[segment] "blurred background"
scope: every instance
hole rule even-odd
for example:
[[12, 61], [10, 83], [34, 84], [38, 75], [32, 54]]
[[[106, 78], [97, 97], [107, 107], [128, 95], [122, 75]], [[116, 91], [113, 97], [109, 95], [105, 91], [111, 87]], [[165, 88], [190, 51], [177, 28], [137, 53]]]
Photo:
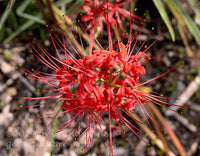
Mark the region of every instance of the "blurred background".
[[[94, 135], [93, 142], [94, 142], [92, 154], [90, 150], [81, 153], [80, 150], [84, 145], [83, 137], [74, 142], [71, 135], [61, 146], [60, 144], [70, 130], [70, 127], [55, 135], [56, 123], [72, 119], [72, 114], [62, 114], [52, 126], [46, 127], [53, 117], [47, 116], [30, 126], [29, 123], [37, 119], [53, 106], [40, 106], [33, 108], [20, 108], [20, 105], [29, 105], [38, 104], [45, 101], [39, 100], [34, 101], [14, 98], [11, 96], [28, 97], [44, 96], [44, 93], [38, 92], [37, 89], [48, 89], [47, 85], [30, 78], [15, 68], [20, 64], [26, 68], [39, 71], [52, 72], [49, 68], [43, 65], [30, 51], [31, 47], [29, 41], [34, 44], [32, 39], [36, 38], [52, 55], [56, 56], [55, 51], [50, 39], [48, 30], [46, 27], [47, 24], [60, 34], [61, 32], [57, 26], [58, 24], [62, 25], [64, 32], [69, 33], [63, 18], [63, 13], [67, 18], [67, 22], [72, 29], [74, 36], [78, 37], [75, 23], [80, 19], [80, 14], [86, 14], [82, 7], [87, 3], [82, 0], [23, 0], [19, 1], [15, 0], [0, 0], [0, 155], [10, 155], [14, 156], [23, 155], [48, 155], [71, 156], [84, 155], [101, 156], [109, 154], [109, 141], [104, 141], [108, 148], [105, 148], [98, 135]], [[127, 139], [119, 135], [113, 136], [114, 152], [114, 156], [123, 156], [130, 155], [137, 156], [178, 155], [196, 156], [200, 155], [200, 2], [197, 0], [139, 0], [135, 1], [130, 1], [125, 5], [119, 6], [126, 10], [138, 8], [135, 14], [141, 17], [145, 17], [146, 21], [137, 44], [139, 46], [145, 41], [153, 26], [155, 29], [147, 39], [147, 45], [149, 45], [159, 38], [155, 45], [148, 50], [147, 55], [151, 57], [160, 52], [160, 54], [146, 64], [147, 73], [143, 79], [149, 79], [161, 74], [169, 70], [180, 63], [185, 62], [177, 70], [173, 71], [148, 85], [153, 91], [160, 93], [169, 98], [177, 98], [178, 100], [169, 99], [168, 102], [188, 107], [177, 107], [173, 109], [179, 112], [178, 114], [163, 107], [157, 107], [165, 121], [166, 125], [157, 117], [161, 126], [167, 134], [159, 134], [159, 130], [154, 134], [149, 133], [150, 136], [142, 136], [152, 145], [149, 146], [141, 140], [130, 131], [127, 131]], [[107, 44], [107, 37], [102, 37], [98, 27], [96, 35], [99, 41], [103, 44]], [[81, 34], [87, 49], [88, 39]], [[163, 142], [163, 148], [158, 145], [157, 138]], [[174, 133], [178, 138], [174, 140], [174, 135], [168, 135]], [[122, 0], [116, 2], [123, 4]], [[103, 35], [107, 29], [103, 29]], [[121, 21], [126, 22], [127, 18]], [[112, 0], [112, 4], [117, 3]], [[166, 127], [171, 128], [168, 131]], [[59, 147], [55, 147], [58, 143]]]

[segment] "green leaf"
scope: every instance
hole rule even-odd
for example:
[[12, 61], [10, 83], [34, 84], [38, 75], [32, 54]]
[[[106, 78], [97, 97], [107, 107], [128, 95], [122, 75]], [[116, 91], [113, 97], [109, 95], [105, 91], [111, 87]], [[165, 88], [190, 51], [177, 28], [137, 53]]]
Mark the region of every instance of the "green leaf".
[[169, 9], [173, 10], [172, 9], [176, 10], [178, 15], [176, 16], [180, 16], [188, 28], [190, 32], [193, 36], [198, 44], [200, 45], [200, 31], [197, 26], [192, 19], [183, 8], [178, 0], [165, 0], [168, 5], [168, 6], [172, 7]]
[[166, 11], [162, 1], [160, 0], [153, 0], [153, 1], [159, 12], [163, 20], [167, 26], [169, 30], [170, 34], [172, 38], [172, 41], [175, 41], [175, 36], [173, 28], [169, 19]]

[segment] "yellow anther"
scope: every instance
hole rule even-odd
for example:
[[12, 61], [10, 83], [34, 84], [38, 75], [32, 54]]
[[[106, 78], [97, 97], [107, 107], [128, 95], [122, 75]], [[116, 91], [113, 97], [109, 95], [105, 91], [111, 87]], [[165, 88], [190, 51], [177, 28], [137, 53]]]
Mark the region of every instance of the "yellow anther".
[[94, 19], [94, 17], [91, 17], [91, 19]]
[[48, 128], [49, 126], [50, 125], [45, 126]]
[[101, 8], [104, 10], [105, 10], [105, 8]]
[[26, 99], [25, 96], [24, 99]]
[[128, 35], [128, 33], [125, 34]]
[[33, 53], [33, 50], [31, 50], [31, 53]]
[[32, 124], [33, 123], [29, 123], [30, 127]]
[[152, 30], [154, 30], [154, 27], [152, 27]]
[[151, 131], [154, 133], [154, 130]]
[[160, 96], [163, 96], [163, 94], [160, 94]]
[[137, 11], [137, 8], [135, 8], [134, 11]]
[[148, 136], [148, 133], [146, 133], [146, 136]]
[[129, 139], [125, 138], [126, 141]]
[[74, 138], [74, 140], [77, 140], [77, 138]]
[[183, 114], [183, 112], [180, 113]]
[[82, 16], [82, 13], [80, 13], [80, 16]]
[[31, 70], [34, 71], [34, 69]]
[[19, 68], [20, 67], [23, 65], [19, 64]]
[[166, 132], [163, 133], [166, 134]]
[[147, 58], [150, 60], [151, 60], [151, 57]]
[[20, 105], [20, 109], [21, 108], [24, 106]]
[[129, 24], [129, 22], [127, 22], [127, 27]]
[[15, 68], [18, 69], [18, 67]]
[[147, 48], [147, 45], [145, 45], [145, 48]]
[[150, 146], [150, 144], [147, 145]]
[[53, 29], [50, 30], [53, 31]]
[[124, 33], [121, 35], [124, 36]]
[[37, 89], [37, 91], [40, 91], [40, 89]]
[[80, 22], [79, 18], [78, 21], [79, 22]]
[[34, 36], [33, 40], [36, 40]]
[[48, 35], [51, 36], [51, 34]]
[[45, 26], [48, 27], [48, 25]]
[[144, 13], [143, 15], [145, 16], [147, 14]]
[[27, 73], [25, 73], [25, 76], [27, 76]]
[[91, 14], [92, 15], [94, 15], [93, 11]]

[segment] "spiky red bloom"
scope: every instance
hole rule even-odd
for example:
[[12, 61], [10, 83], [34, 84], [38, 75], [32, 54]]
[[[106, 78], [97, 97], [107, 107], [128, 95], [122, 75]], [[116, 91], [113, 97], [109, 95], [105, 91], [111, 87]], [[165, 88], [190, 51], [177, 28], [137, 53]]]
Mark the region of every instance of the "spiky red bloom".
[[81, 13], [81, 21], [85, 22], [90, 21], [90, 24], [88, 25], [88, 29], [91, 29], [94, 25], [96, 28], [96, 26], [100, 27], [101, 33], [103, 33], [103, 23], [106, 23], [107, 21], [114, 24], [118, 23], [122, 31], [123, 28], [121, 19], [128, 18], [126, 17], [130, 18], [130, 16], [140, 22], [144, 19], [140, 17], [132, 13], [131, 13], [123, 8], [124, 7], [130, 4], [132, 0], [120, 0], [112, 1], [112, 2], [109, 0], [98, 0], [92, 1], [84, 0], [84, 2], [83, 9], [85, 10], [85, 14], [83, 16]]
[[[156, 41], [148, 47], [145, 46], [146, 39], [136, 52], [135, 49], [139, 36], [142, 30], [142, 26], [138, 26], [136, 31], [132, 33], [132, 27], [130, 26], [129, 36], [127, 35], [128, 42], [123, 43], [123, 34], [116, 32], [117, 36], [114, 42], [112, 39], [110, 26], [107, 19], [106, 26], [107, 24], [108, 40], [109, 46], [105, 49], [100, 45], [98, 41], [94, 36], [91, 30], [91, 34], [87, 34], [91, 40], [89, 48], [89, 55], [86, 55], [81, 38], [79, 42], [75, 38], [72, 33], [70, 27], [68, 27], [74, 40], [70, 41], [64, 31], [61, 40], [53, 31], [49, 31], [54, 47], [59, 58], [54, 57], [48, 53], [42, 45], [37, 42], [38, 45], [45, 55], [44, 58], [31, 43], [31, 45], [34, 50], [34, 55], [47, 66], [54, 70], [55, 74], [44, 73], [36, 71], [32, 72], [24, 68], [24, 72], [33, 78], [46, 83], [50, 86], [50, 90], [47, 92], [59, 92], [53, 95], [46, 95], [46, 97], [30, 98], [25, 98], [30, 100], [39, 99], [46, 99], [55, 98], [49, 102], [59, 101], [50, 110], [37, 120], [35, 122], [51, 112], [61, 102], [63, 102], [58, 112], [56, 112], [54, 117], [50, 123], [51, 124], [53, 120], [58, 114], [63, 113], [70, 112], [74, 114], [73, 118], [65, 123], [63, 123], [64, 127], [57, 132], [59, 132], [67, 127], [76, 119], [75, 125], [73, 127], [70, 132], [63, 141], [64, 141], [68, 138], [72, 131], [79, 137], [86, 133], [86, 142], [83, 148], [84, 149], [90, 144], [92, 145], [92, 137], [95, 131], [98, 133], [103, 143], [102, 134], [106, 132], [102, 127], [102, 123], [109, 127], [109, 136], [106, 135], [110, 142], [111, 156], [113, 152], [112, 145], [112, 131], [119, 132], [120, 129], [124, 134], [124, 129], [122, 123], [140, 138], [136, 131], [141, 131], [127, 119], [124, 115], [125, 114], [137, 122], [139, 122], [130, 115], [129, 112], [133, 112], [136, 105], [138, 104], [145, 118], [150, 117], [146, 112], [144, 105], [146, 101], [150, 101], [162, 106], [162, 103], [169, 104], [169, 103], [160, 101], [161, 96], [149, 94], [147, 92], [143, 92], [141, 88], [146, 84], [162, 76], [175, 69], [176, 67], [148, 81], [144, 82], [139, 82], [139, 75], [143, 76], [146, 72], [143, 63], [148, 62], [148, 58], [146, 52]], [[86, 126], [84, 131], [78, 136], [78, 132], [83, 121], [85, 121]], [[108, 113], [109, 117], [108, 123], [103, 120], [103, 115]], [[65, 56], [64, 61], [61, 56], [61, 55], [58, 51], [58, 48], [62, 50]], [[93, 49], [94, 42], [100, 47], [95, 50]], [[67, 41], [73, 51], [70, 51], [68, 46], [66, 46], [65, 41]], [[111, 119], [115, 120], [117, 125], [112, 125]], [[143, 56], [147, 61], [141, 62], [140, 60]], [[76, 59], [73, 53], [77, 53], [78, 59]], [[58, 86], [52, 82], [59, 82]], [[53, 78], [49, 78], [48, 76], [54, 76]], [[26, 106], [30, 108], [35, 106]], [[118, 30], [116, 23], [116, 30]], [[81, 47], [77, 45], [80, 43]], [[47, 102], [43, 104], [50, 104]]]

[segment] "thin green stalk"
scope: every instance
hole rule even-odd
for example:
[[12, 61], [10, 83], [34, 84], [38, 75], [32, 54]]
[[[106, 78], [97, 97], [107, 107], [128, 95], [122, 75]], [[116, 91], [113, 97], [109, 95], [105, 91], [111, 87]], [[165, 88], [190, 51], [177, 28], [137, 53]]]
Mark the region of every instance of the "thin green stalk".
[[[52, 131], [51, 140], [51, 145], [50, 152], [52, 156], [53, 154], [53, 153], [55, 145], [55, 135], [57, 127], [58, 119], [59, 118], [58, 115], [57, 115], [54, 120], [53, 123]], [[56, 112], [58, 112], [62, 104], [62, 102], [61, 102], [57, 105], [56, 110]]]

